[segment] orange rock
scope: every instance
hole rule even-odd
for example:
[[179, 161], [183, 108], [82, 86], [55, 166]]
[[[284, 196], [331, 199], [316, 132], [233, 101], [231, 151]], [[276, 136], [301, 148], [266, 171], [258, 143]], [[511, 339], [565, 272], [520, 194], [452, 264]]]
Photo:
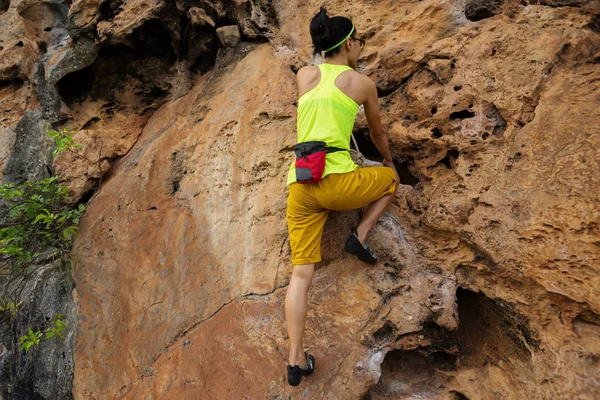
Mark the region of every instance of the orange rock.
[[[358, 219], [357, 210], [330, 214], [323, 237], [323, 261], [317, 268], [310, 294], [305, 346], [316, 357], [316, 372], [293, 389], [285, 381], [288, 346], [282, 305], [291, 269], [285, 215], [285, 175], [292, 158], [297, 100], [294, 71], [322, 59], [312, 59], [308, 24], [321, 2], [199, 2], [192, 8], [151, 0], [128, 0], [121, 2], [75, 1], [70, 9], [72, 39], [45, 61], [47, 79], [81, 37], [95, 37], [98, 55], [90, 66], [56, 76], [66, 128], [74, 129], [82, 158], [65, 152], [55, 162], [55, 170], [67, 181], [75, 202], [85, 196], [103, 174], [100, 190], [90, 203], [74, 246], [78, 322], [75, 346], [74, 398], [236, 399], [241, 398], [347, 399], [420, 398], [458, 399], [531, 398], [599, 398], [598, 372], [600, 317], [598, 161], [600, 157], [598, 95], [600, 91], [598, 13], [590, 1], [557, 8], [511, 1], [468, 2], [473, 22], [465, 18], [464, 2], [330, 2], [330, 15], [349, 15], [367, 43], [357, 69], [377, 82], [382, 118], [403, 184], [393, 204], [369, 236], [381, 262], [370, 268], [341, 251], [350, 229]], [[26, 111], [41, 107], [30, 82], [48, 33], [41, 33], [44, 6], [14, 2], [0, 18], [0, 81], [0, 144], [0, 169], [14, 139], [14, 127]], [[234, 23], [240, 26], [243, 41], [234, 48], [217, 48], [211, 29]], [[368, 124], [362, 110], [353, 129], [367, 158], [379, 157], [368, 143]], [[269, 44], [246, 43], [243, 38], [269, 39]], [[184, 15], [190, 16], [189, 32], [179, 24]]]

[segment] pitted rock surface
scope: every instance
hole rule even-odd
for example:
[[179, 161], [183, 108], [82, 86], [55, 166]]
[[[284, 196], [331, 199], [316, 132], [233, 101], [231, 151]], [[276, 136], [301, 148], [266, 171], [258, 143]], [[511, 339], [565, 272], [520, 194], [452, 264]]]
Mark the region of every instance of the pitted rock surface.
[[[599, 398], [600, 320], [599, 227], [600, 105], [600, 8], [595, 1], [390, 1], [371, 3], [332, 1], [328, 5], [329, 14], [350, 16], [366, 44], [357, 69], [376, 81], [382, 118], [402, 184], [391, 207], [371, 233], [369, 242], [380, 258], [377, 266], [364, 265], [341, 250], [359, 211], [332, 213], [323, 234], [322, 255], [310, 293], [305, 346], [316, 358], [317, 370], [296, 389], [286, 385], [287, 343], [283, 304], [291, 269], [285, 215], [287, 170], [292, 162], [297, 101], [294, 73], [303, 66], [324, 61], [312, 58], [309, 22], [320, 2], [212, 1], [75, 1], [70, 5], [68, 28], [40, 12], [53, 3], [13, 0], [5, 11], [0, 2], [0, 144], [0, 168], [4, 168], [20, 132], [41, 132], [42, 123], [74, 130], [82, 157], [65, 152], [50, 165], [68, 184], [74, 202], [91, 200], [73, 249], [81, 263], [75, 273], [76, 317], [74, 398], [269, 399], [464, 399], [539, 398]], [[353, 128], [362, 151], [371, 160], [381, 157], [368, 139], [368, 125], [362, 109]], [[235, 47], [223, 48], [216, 30], [235, 25], [241, 40]], [[12, 176], [30, 167], [15, 163], [8, 170]], [[48, 150], [38, 143], [32, 154]], [[30, 168], [39, 172], [45, 161]]]

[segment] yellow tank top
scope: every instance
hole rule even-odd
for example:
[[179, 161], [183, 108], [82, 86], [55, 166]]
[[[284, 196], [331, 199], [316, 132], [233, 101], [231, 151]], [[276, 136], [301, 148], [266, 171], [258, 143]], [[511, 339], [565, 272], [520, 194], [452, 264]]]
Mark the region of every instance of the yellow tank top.
[[[297, 122], [298, 143], [309, 141], [324, 141], [328, 146], [346, 149], [350, 149], [350, 138], [355, 119], [359, 106], [355, 101], [339, 89], [334, 83], [336, 79], [342, 72], [353, 69], [348, 66], [323, 63], [318, 65], [321, 75], [319, 84], [304, 94], [298, 99]], [[334, 173], [345, 173], [353, 171], [357, 166], [352, 160], [348, 151], [339, 151], [326, 154], [326, 165], [322, 177]], [[294, 163], [292, 163], [288, 174], [287, 185], [296, 182], [296, 177]]]

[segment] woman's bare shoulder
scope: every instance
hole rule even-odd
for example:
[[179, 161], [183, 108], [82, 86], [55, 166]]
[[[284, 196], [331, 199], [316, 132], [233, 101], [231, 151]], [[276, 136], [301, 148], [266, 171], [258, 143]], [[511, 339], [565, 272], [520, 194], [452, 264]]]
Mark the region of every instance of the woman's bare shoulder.
[[354, 70], [352, 71], [353, 77], [356, 81], [358, 83], [362, 86], [367, 87], [374, 85], [374, 81], [368, 76], [361, 73], [357, 71]]
[[296, 76], [296, 80], [299, 92], [299, 97], [317, 85], [320, 79], [320, 72], [318, 66], [306, 66], [298, 69]]
[[300, 77], [310, 78], [316, 76], [320, 75], [319, 67], [317, 66], [309, 65], [301, 68], [297, 71], [297, 76]]

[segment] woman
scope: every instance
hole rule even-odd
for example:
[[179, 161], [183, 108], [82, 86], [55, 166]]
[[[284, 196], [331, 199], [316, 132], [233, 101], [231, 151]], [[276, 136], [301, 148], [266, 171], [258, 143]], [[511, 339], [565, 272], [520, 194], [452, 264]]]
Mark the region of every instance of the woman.
[[384, 159], [382, 167], [359, 168], [352, 160], [348, 151], [327, 152], [325, 169], [319, 182], [307, 184], [297, 183], [295, 165], [291, 167], [288, 175], [289, 193], [287, 203], [287, 217], [292, 255], [292, 275], [285, 299], [285, 315], [290, 344], [288, 372], [288, 383], [293, 386], [299, 385], [302, 377], [310, 375], [314, 370], [314, 357], [304, 352], [302, 342], [307, 310], [308, 292], [314, 272], [316, 262], [321, 261], [320, 245], [324, 223], [330, 210], [345, 210], [366, 207], [363, 217], [346, 242], [344, 250], [373, 265], [377, 258], [366, 242], [367, 234], [392, 201], [399, 180], [389, 149], [387, 135], [382, 129], [379, 112], [376, 86], [371, 79], [355, 71], [358, 60], [365, 42], [358, 38], [358, 34], [350, 19], [339, 16], [330, 19], [325, 8], [321, 7], [320, 12], [311, 20], [310, 29], [315, 55], [324, 51], [326, 62], [317, 66], [305, 66], [297, 72], [297, 83], [299, 92], [297, 124], [298, 142], [321, 141], [332, 147], [348, 150], [354, 121], [359, 105], [363, 104], [370, 129], [371, 137]]

